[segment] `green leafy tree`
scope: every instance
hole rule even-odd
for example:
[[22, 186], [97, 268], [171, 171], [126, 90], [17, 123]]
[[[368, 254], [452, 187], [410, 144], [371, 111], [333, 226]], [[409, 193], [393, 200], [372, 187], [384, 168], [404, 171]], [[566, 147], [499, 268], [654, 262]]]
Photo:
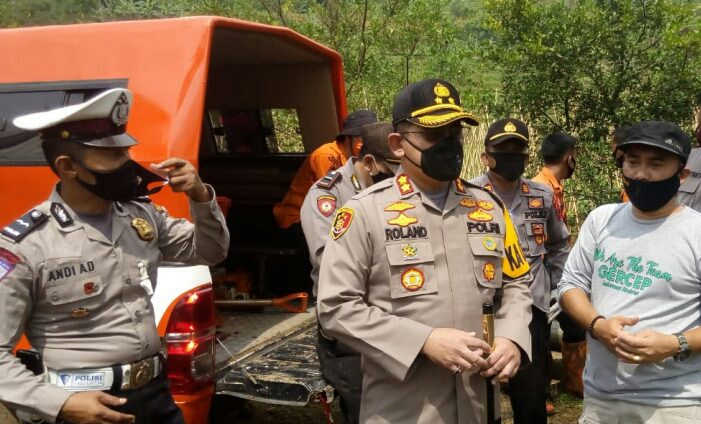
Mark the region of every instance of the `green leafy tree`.
[[620, 188], [609, 145], [613, 128], [642, 120], [667, 120], [689, 126], [692, 120], [693, 99], [700, 86], [699, 73], [701, 40], [698, 22], [699, 6], [697, 2], [678, 0], [580, 0], [576, 1], [490, 0], [487, 4], [488, 15], [487, 26], [493, 37], [487, 49], [489, 58], [501, 75], [503, 94], [493, 105], [498, 114], [522, 115], [539, 134], [544, 135], [553, 130], [564, 130], [579, 137], [579, 158], [576, 176], [567, 191], [575, 196], [579, 220], [599, 204], [616, 201]]

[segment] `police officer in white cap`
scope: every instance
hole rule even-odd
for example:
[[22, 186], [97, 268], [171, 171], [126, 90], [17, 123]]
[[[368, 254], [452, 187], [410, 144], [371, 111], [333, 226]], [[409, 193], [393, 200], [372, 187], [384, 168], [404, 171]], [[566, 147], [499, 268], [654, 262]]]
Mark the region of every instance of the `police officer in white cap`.
[[[21, 412], [33, 414], [48, 422], [63, 421], [74, 423], [183, 423], [183, 418], [167, 389], [164, 363], [150, 298], [157, 280], [157, 270], [161, 260], [198, 264], [217, 264], [226, 258], [229, 241], [228, 231], [211, 187], [202, 183], [195, 168], [185, 160], [172, 158], [151, 167], [163, 178], [130, 159], [129, 148], [137, 143], [125, 131], [132, 95], [127, 89], [112, 89], [84, 103], [18, 117], [14, 121], [15, 127], [39, 132], [47, 161], [60, 180], [48, 199], [2, 230], [0, 237], [0, 376], [0, 401]], [[166, 180], [173, 191], [187, 194], [195, 224], [171, 217], [147, 198], [150, 182], [162, 187]], [[12, 350], [23, 332], [43, 359], [37, 378], [12, 354]]]

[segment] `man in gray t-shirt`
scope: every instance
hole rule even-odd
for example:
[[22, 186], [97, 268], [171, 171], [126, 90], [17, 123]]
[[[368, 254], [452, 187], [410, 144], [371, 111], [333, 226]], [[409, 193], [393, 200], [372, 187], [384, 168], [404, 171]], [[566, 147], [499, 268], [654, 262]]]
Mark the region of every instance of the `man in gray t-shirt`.
[[623, 150], [622, 167], [625, 189], [631, 203], [605, 205], [594, 210], [584, 223], [566, 264], [558, 287], [561, 305], [589, 334], [589, 351], [584, 374], [584, 408], [580, 423], [658, 423], [697, 422], [701, 414], [701, 355], [695, 354], [701, 347], [701, 214], [680, 204], [676, 197], [680, 182], [687, 172], [684, 168], [691, 147], [690, 138], [672, 123], [647, 121], [633, 125], [618, 149]]

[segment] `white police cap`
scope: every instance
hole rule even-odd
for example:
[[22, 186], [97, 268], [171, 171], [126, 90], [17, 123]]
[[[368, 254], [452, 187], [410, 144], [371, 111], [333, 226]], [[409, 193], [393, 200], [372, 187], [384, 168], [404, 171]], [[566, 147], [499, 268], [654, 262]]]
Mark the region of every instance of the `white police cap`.
[[133, 95], [128, 89], [118, 88], [108, 90], [83, 103], [20, 116], [13, 120], [13, 124], [18, 128], [30, 131], [38, 131], [43, 141], [73, 140], [89, 146], [98, 147], [128, 147], [136, 144], [136, 140], [125, 133], [130, 106], [133, 100]]

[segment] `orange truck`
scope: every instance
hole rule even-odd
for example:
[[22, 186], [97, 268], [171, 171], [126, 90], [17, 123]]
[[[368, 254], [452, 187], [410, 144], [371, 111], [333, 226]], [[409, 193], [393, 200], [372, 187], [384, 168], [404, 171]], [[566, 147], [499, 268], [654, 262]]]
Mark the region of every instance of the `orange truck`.
[[[140, 142], [131, 150], [133, 158], [146, 166], [169, 157], [182, 157], [197, 166], [204, 181], [213, 185], [226, 214], [233, 241], [228, 259], [217, 268], [162, 264], [153, 301], [159, 331], [169, 358], [167, 371], [173, 394], [189, 424], [201, 423], [227, 416], [226, 408], [211, 415], [212, 404], [226, 405], [231, 396], [276, 404], [303, 405], [316, 399], [332, 400], [333, 390], [321, 377], [314, 347], [317, 326], [311, 309], [295, 314], [262, 307], [249, 311], [228, 308], [237, 302], [219, 302], [214, 299], [240, 299], [272, 297], [311, 287], [305, 263], [309, 255], [277, 230], [271, 213], [273, 205], [282, 198], [294, 174], [308, 152], [334, 137], [347, 111], [341, 57], [335, 52], [286, 28], [216, 17], [186, 18], [56, 26], [0, 30], [0, 43], [3, 59], [0, 69], [0, 177], [4, 207], [0, 208], [0, 226], [6, 225], [46, 198], [57, 180], [43, 159], [37, 134], [17, 129], [11, 124], [15, 116], [82, 102], [107, 88], [128, 87], [135, 95], [127, 131]], [[188, 217], [187, 199], [166, 189], [153, 197], [155, 202], [165, 206], [171, 215]], [[215, 303], [230, 306], [214, 312]], [[225, 283], [212, 285], [213, 276]]]

